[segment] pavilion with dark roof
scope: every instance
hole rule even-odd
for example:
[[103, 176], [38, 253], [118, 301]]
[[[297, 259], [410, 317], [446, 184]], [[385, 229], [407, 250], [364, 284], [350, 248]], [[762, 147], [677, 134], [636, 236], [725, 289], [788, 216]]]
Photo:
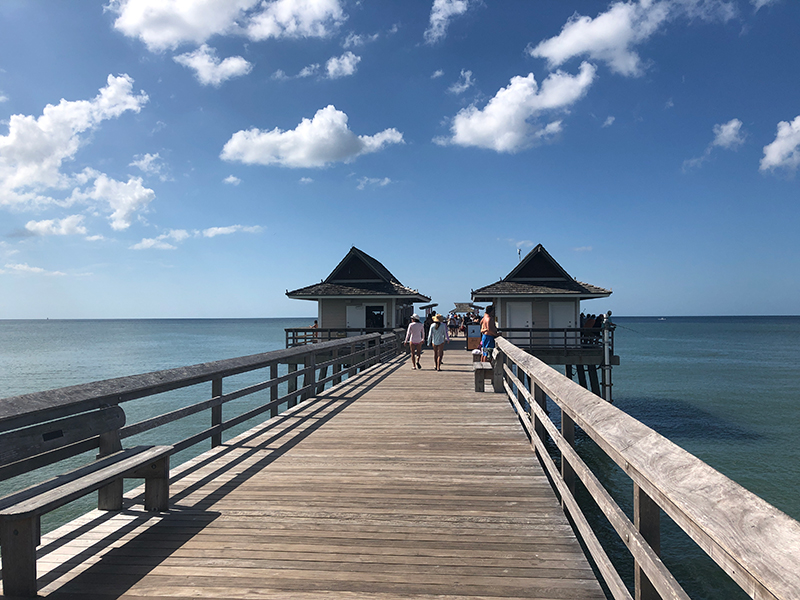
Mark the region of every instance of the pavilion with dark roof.
[[611, 296], [611, 290], [578, 281], [568, 274], [540, 243], [525, 256], [509, 274], [501, 280], [472, 291], [472, 299], [476, 302], [491, 302], [495, 307], [495, 314], [500, 328], [579, 328], [580, 301]]
[[288, 298], [317, 301], [319, 328], [343, 328], [351, 329], [400, 327], [406, 323], [413, 312], [413, 303], [430, 302], [430, 298], [404, 285], [379, 261], [353, 246], [348, 253], [327, 277], [320, 283], [286, 292]]

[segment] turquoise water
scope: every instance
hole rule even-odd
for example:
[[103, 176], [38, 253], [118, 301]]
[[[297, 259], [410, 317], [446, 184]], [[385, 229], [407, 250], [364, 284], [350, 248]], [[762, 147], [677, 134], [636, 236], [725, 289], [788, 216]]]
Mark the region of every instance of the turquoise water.
[[[616, 318], [616, 351], [622, 362], [613, 372], [615, 404], [794, 518], [800, 520], [800, 446], [797, 442], [800, 392], [800, 317], [669, 317], [662, 321], [655, 318]], [[285, 346], [284, 328], [309, 326], [311, 319], [226, 320], [0, 321], [0, 398], [81, 383], [281, 349]], [[673, 524], [664, 522], [662, 534], [663, 558], [693, 598], [737, 598], [743, 595]], [[125, 404], [128, 423], [209, 397], [210, 383]], [[632, 488], [627, 477], [596, 449], [584, 435], [577, 440], [594, 471], [603, 475], [610, 493], [630, 512]], [[130, 442], [169, 443], [208, 426], [207, 413], [186, 420], [170, 431], [156, 430]], [[596, 513], [594, 519], [622, 572], [630, 572], [630, 560], [616, 539], [616, 535]], [[46, 531], [91, 508], [93, 500], [88, 498], [48, 516], [42, 527]], [[174, 458], [174, 465], [208, 448], [207, 442]], [[251, 374], [226, 384], [226, 390], [259, 378]], [[236, 412], [268, 400], [258, 396], [246, 400]], [[23, 481], [0, 483], [0, 495], [11, 483], [18, 487]], [[245, 424], [226, 438], [249, 426]]]

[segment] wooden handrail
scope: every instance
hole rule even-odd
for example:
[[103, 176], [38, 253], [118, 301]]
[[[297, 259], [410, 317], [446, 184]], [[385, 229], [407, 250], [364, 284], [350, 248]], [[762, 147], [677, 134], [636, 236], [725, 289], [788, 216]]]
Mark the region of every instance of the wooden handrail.
[[[571, 494], [565, 472], [573, 473], [581, 479], [593, 499], [615, 528], [633, 556], [635, 563], [662, 598], [686, 598], [685, 593], [658, 559], [659, 547], [652, 548], [647, 539], [653, 537], [653, 523], [642, 522], [644, 511], [638, 510], [633, 524], [606, 493], [560, 431], [553, 425], [542, 406], [545, 395], [561, 408], [563, 417], [580, 427], [633, 481], [636, 495], [645, 507], [649, 502], [662, 510], [752, 598], [788, 600], [797, 596], [800, 585], [800, 523], [766, 502], [661, 435], [502, 338], [497, 338], [496, 368], [501, 369], [507, 394], [518, 410], [540, 458], [547, 466], [568, 511], [575, 521], [585, 520]], [[559, 473], [542, 442], [545, 437], [551, 437], [561, 451], [562, 463], [570, 466]], [[518, 396], [526, 400], [531, 412], [526, 415]]]
[[[306, 346], [95, 382], [7, 398], [0, 400], [0, 432], [12, 430], [102, 406], [113, 405], [206, 382], [212, 382], [211, 397], [187, 406], [125, 426], [120, 431], [120, 437], [125, 438], [145, 432], [200, 412], [211, 410], [211, 427], [173, 444], [175, 453], [209, 438], [220, 444], [222, 432], [267, 411], [277, 415], [277, 406], [287, 403], [292, 407], [299, 399], [313, 397], [329, 383], [337, 384], [344, 379], [397, 353], [400, 347], [396, 335], [375, 333]], [[0, 467], [0, 481], [58, 461], [68, 456], [64, 450], [56, 450]], [[269, 389], [271, 400], [242, 414], [223, 421], [221, 410], [223, 405], [233, 400]], [[222, 381], [227, 377], [261, 369], [268, 369], [267, 380], [222, 394]], [[277, 377], [277, 364], [301, 365], [298, 369]], [[97, 448], [99, 441], [82, 442], [81, 451]], [[278, 398], [277, 386], [288, 382], [288, 392]], [[333, 367], [333, 375], [327, 375], [329, 367]], [[304, 381], [302, 386], [297, 385], [299, 377]]]

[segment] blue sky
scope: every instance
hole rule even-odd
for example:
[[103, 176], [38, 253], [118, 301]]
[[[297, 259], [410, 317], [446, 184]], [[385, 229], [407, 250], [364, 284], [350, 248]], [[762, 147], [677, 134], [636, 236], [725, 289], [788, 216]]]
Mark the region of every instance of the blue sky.
[[48, 2], [2, 1], [0, 14], [0, 318], [266, 317], [312, 315], [316, 304], [286, 299], [285, 292], [325, 278], [353, 244], [384, 263], [401, 282], [430, 296], [445, 309], [506, 274], [539, 242], [578, 280], [613, 289], [610, 299], [587, 302], [588, 311], [632, 315], [799, 314], [800, 146], [800, 3], [793, 0], [647, 0], [616, 2], [557, 0], [409, 0], [402, 2], [336, 0], [137, 0]]

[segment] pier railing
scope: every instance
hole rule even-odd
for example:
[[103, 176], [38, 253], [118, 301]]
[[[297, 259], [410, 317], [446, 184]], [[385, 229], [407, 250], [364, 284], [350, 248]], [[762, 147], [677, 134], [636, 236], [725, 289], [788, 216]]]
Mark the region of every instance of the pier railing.
[[376, 333], [386, 334], [401, 331], [393, 328], [323, 328], [305, 327], [303, 328], [286, 328], [286, 348], [335, 340]]
[[[529, 436], [531, 442], [578, 533], [615, 599], [631, 599], [629, 592], [575, 499], [576, 482], [580, 482], [616, 531], [634, 559], [635, 597], [644, 600], [656, 598], [685, 599], [689, 598], [660, 558], [660, 513], [664, 512], [753, 599], [797, 599], [800, 588], [800, 524], [653, 430], [601, 399], [503, 338], [498, 338], [494, 374], [495, 391], [505, 390]], [[633, 481], [633, 520], [629, 519], [575, 450], [575, 427], [581, 428], [611, 460], [617, 464]], [[548, 397], [560, 408], [560, 428], [555, 425], [546, 411]], [[548, 444], [556, 446], [560, 459], [560, 466], [551, 458]]]
[[[586, 349], [603, 350], [603, 329], [597, 328], [501, 328], [500, 333], [507, 340], [519, 347], [535, 349], [552, 349], [575, 350]], [[612, 325], [608, 329], [609, 333], [610, 353], [614, 354], [614, 326]]]
[[[0, 434], [42, 422], [204, 383], [211, 383], [210, 395], [199, 402], [119, 428], [119, 439], [125, 439], [205, 411], [209, 413], [209, 427], [173, 444], [173, 454], [210, 439], [213, 447], [221, 444], [223, 432], [267, 412], [272, 416], [277, 415], [281, 405], [286, 404], [290, 407], [321, 392], [328, 383], [337, 384], [362, 370], [397, 354], [400, 348], [396, 334], [374, 333], [311, 345], [96, 382], [8, 398], [0, 400]], [[96, 437], [73, 445], [16, 462], [0, 465], [0, 482], [16, 476], [99, 447], [101, 441]], [[269, 401], [243, 413], [223, 419], [223, 406], [232, 401], [264, 390], [269, 392]], [[225, 378], [254, 371], [265, 371], [264, 381], [232, 391], [222, 392]], [[279, 376], [279, 365], [284, 365], [288, 372]], [[287, 392], [279, 396], [279, 386]]]

